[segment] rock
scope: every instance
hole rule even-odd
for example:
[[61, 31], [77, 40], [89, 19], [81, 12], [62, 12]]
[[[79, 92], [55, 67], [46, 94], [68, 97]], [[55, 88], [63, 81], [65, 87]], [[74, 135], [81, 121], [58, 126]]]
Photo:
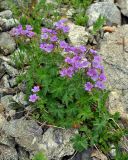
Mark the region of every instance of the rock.
[[3, 114], [0, 113], [0, 132], [2, 127], [3, 127], [3, 125], [6, 121], [5, 116], [4, 118]]
[[20, 91], [18, 87], [12, 88], [4, 88], [0, 86], [0, 97], [3, 97], [5, 95], [13, 95]]
[[26, 152], [24, 148], [20, 147], [18, 147], [17, 151], [18, 149], [18, 155], [19, 159], [17, 160], [30, 160], [29, 157], [29, 153], [27, 151]]
[[11, 137], [6, 135], [2, 132], [0, 134], [0, 144], [1, 144], [11, 147], [15, 147], [15, 143], [14, 138]]
[[11, 66], [6, 62], [3, 62], [2, 64], [5, 68], [6, 72], [8, 73], [10, 77], [16, 77], [14, 76], [18, 75], [18, 70]]
[[116, 147], [113, 145], [111, 145], [111, 149], [110, 154], [112, 157], [113, 159], [116, 155]]
[[14, 52], [15, 48], [16, 48], [16, 44], [14, 40], [8, 33], [4, 32], [2, 33], [0, 33], [0, 54], [3, 53], [5, 55], [12, 54], [10, 53]]
[[0, 144], [0, 159], [3, 160], [18, 160], [18, 155], [15, 149], [14, 148], [3, 145]]
[[12, 12], [10, 10], [7, 10], [0, 12], [0, 17], [3, 18], [8, 19], [12, 18]]
[[121, 116], [124, 118], [128, 119], [128, 25], [123, 25], [125, 26], [118, 27], [116, 31], [112, 33], [107, 34], [103, 40], [100, 45], [100, 54], [102, 55], [104, 63], [105, 70], [107, 78], [108, 79], [106, 84], [107, 88], [111, 90], [111, 92], [109, 96], [109, 109], [112, 114], [116, 112], [120, 112]]
[[13, 78], [9, 80], [9, 83], [11, 87], [15, 87], [17, 84], [16, 78]]
[[109, 2], [114, 3], [115, 0], [96, 0], [96, 2]]
[[0, 0], [0, 12], [4, 10], [7, 10], [8, 8], [8, 6], [6, 0]]
[[72, 160], [90, 160], [90, 158], [92, 150], [90, 147], [89, 149], [82, 151], [84, 152], [78, 153], [74, 156]]
[[9, 111], [8, 116], [12, 118], [14, 115], [15, 117], [16, 111], [17, 110], [13, 110], [13, 109]]
[[10, 86], [8, 80], [8, 75], [4, 75], [2, 79], [3, 83], [3, 85], [5, 88], [9, 88]]
[[25, 106], [29, 103], [26, 101], [25, 100], [25, 94], [22, 92], [19, 93], [14, 96], [13, 95], [13, 100], [19, 104], [21, 104]]
[[88, 22], [88, 26], [89, 26], [93, 25], [94, 21], [95, 23], [96, 21], [100, 15], [105, 17], [107, 21], [108, 22], [114, 24], [120, 25], [121, 23], [121, 15], [119, 10], [114, 3], [106, 2], [96, 2], [98, 3], [94, 3], [91, 5], [90, 6], [87, 10], [86, 14], [87, 14], [89, 18]]
[[117, 4], [118, 6], [121, 10], [121, 12], [123, 15], [128, 17], [128, 0], [117, 0]]
[[67, 18], [70, 18], [68, 19], [72, 18], [72, 17], [76, 12], [74, 8], [69, 8], [71, 9], [67, 10], [66, 14]]
[[39, 145], [40, 149], [44, 151], [49, 160], [52, 159], [60, 160], [63, 157], [67, 155], [71, 155], [73, 154], [75, 150], [74, 151], [73, 145], [70, 140], [74, 135], [75, 134], [78, 132], [76, 130], [72, 130], [68, 129], [67, 130], [59, 129], [49, 128], [43, 135], [41, 143]]
[[1, 114], [4, 110], [4, 107], [2, 103], [0, 103], [0, 112]]
[[103, 153], [98, 150], [93, 150], [93, 152], [92, 152], [91, 156], [93, 159], [94, 160], [108, 160], [108, 159]]
[[12, 95], [8, 95], [1, 97], [1, 103], [7, 112], [11, 110], [11, 108], [12, 110], [14, 106], [13, 97]]
[[2, 66], [2, 62], [6, 62], [11, 65], [14, 66], [16, 65], [14, 63], [11, 56], [6, 56], [0, 55], [0, 61]]
[[84, 45], [87, 44], [89, 37], [90, 36], [88, 32], [85, 31], [85, 27], [79, 26], [72, 23], [70, 23], [67, 25], [71, 28], [70, 29], [68, 36], [70, 41], [72, 45], [78, 45], [76, 46], [80, 45]]
[[19, 24], [18, 20], [12, 18], [10, 19], [0, 18], [0, 30], [3, 31], [8, 31], [12, 28], [18, 25]]
[[5, 73], [6, 72], [4, 66], [1, 64], [2, 62], [1, 58], [0, 61], [0, 80], [2, 78]]
[[58, 5], [57, 4], [56, 0], [46, 0], [46, 3], [49, 4], [50, 3], [54, 5]]
[[22, 147], [26, 148], [26, 150], [31, 151], [38, 151], [38, 141], [40, 141], [40, 138], [42, 134], [42, 130], [38, 124], [32, 120], [18, 119], [17, 120], [13, 120], [9, 122], [4, 123], [2, 129], [5, 133], [6, 135], [14, 137], [17, 143]]

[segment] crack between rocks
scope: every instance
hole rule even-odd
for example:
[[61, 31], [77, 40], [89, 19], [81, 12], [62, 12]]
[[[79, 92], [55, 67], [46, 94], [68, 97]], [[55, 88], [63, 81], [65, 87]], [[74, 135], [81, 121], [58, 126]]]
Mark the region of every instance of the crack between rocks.
[[104, 59], [102, 60], [107, 64], [112, 66], [118, 70], [122, 72], [123, 72], [123, 73], [128, 75], [128, 72], [122, 69], [117, 65], [111, 63]]

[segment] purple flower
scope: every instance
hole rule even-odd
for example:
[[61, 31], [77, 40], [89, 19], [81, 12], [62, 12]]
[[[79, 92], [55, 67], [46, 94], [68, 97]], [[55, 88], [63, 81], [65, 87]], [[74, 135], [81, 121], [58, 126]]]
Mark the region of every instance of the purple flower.
[[59, 23], [63, 23], [67, 22], [67, 21], [66, 17], [65, 19], [62, 19], [57, 22]]
[[99, 69], [97, 68], [101, 69], [101, 65], [99, 61], [92, 61], [92, 65], [93, 67]]
[[41, 32], [42, 30], [42, 33], [52, 33], [52, 29], [44, 28], [42, 28]]
[[70, 68], [64, 68], [60, 71], [60, 75], [61, 77], [65, 77], [66, 76], [71, 78], [73, 76], [74, 72], [74, 71], [73, 67], [68, 67]]
[[69, 69], [68, 67], [66, 72], [67, 76], [71, 78], [73, 76], [74, 72], [74, 71], [73, 67], [69, 67]]
[[28, 36], [30, 38], [31, 38], [36, 34], [34, 32], [30, 31], [25, 35]]
[[60, 48], [63, 48], [64, 49], [68, 47], [68, 44], [64, 41], [60, 41]]
[[13, 28], [12, 33], [12, 35], [17, 36], [22, 35], [23, 30], [22, 25], [18, 25], [17, 27]]
[[16, 36], [20, 36], [21, 35], [26, 36], [30, 38], [34, 36], [35, 34], [36, 33], [32, 32], [32, 28], [33, 29], [30, 25], [26, 25], [26, 30], [23, 30], [23, 29], [22, 25], [18, 25], [18, 27], [17, 27], [12, 30], [12, 34]]
[[89, 67], [90, 64], [91, 63], [86, 60], [88, 59], [85, 59], [81, 61], [81, 68], [85, 68]]
[[90, 52], [95, 55], [97, 55], [97, 51], [93, 49], [90, 49]]
[[100, 80], [105, 82], [107, 79], [104, 73], [101, 73], [99, 76], [99, 78]]
[[94, 56], [94, 60], [93, 61], [97, 62], [101, 62], [102, 59], [101, 56], [97, 55], [98, 56]]
[[104, 88], [105, 90], [105, 87], [103, 81], [98, 81], [95, 83], [95, 87], [96, 87], [103, 90]]
[[33, 29], [31, 25], [26, 25], [26, 30], [30, 31], [34, 30]]
[[29, 101], [31, 102], [33, 102], [37, 101], [38, 97], [39, 98], [36, 94], [33, 94], [29, 96]]
[[66, 57], [65, 60], [66, 63], [71, 64], [72, 63], [72, 59], [70, 57]]
[[91, 68], [89, 69], [88, 70], [87, 75], [91, 77], [92, 79], [92, 80], [96, 81], [98, 78], [98, 73], [96, 69], [92, 68]]
[[55, 35], [50, 38], [50, 39], [52, 42], [56, 42], [58, 39], [59, 38]]
[[62, 19], [57, 22], [55, 24], [56, 27], [61, 28], [62, 25], [63, 27], [64, 23], [68, 20], [66, 19]]
[[41, 36], [42, 39], [48, 39], [48, 34], [47, 33], [43, 33]]
[[63, 68], [60, 72], [60, 76], [63, 77], [65, 77], [67, 73], [67, 69], [65, 68]]
[[87, 49], [83, 46], [79, 46], [79, 48], [82, 53], [86, 52]]
[[33, 93], [40, 91], [40, 90], [39, 86], [34, 86], [34, 89], [33, 87], [32, 92], [35, 92]]
[[85, 90], [90, 92], [92, 90], [93, 86], [93, 84], [89, 82], [88, 81], [85, 85]]
[[54, 49], [54, 45], [53, 44], [49, 44], [43, 43], [41, 45], [40, 43], [40, 48], [45, 51], [49, 53]]
[[56, 28], [57, 30], [61, 30], [65, 33], [69, 32], [69, 27], [64, 24], [67, 20], [68, 19], [63, 19], [55, 23]]
[[70, 32], [68, 31], [70, 30], [69, 26], [63, 26], [62, 29], [64, 33]]

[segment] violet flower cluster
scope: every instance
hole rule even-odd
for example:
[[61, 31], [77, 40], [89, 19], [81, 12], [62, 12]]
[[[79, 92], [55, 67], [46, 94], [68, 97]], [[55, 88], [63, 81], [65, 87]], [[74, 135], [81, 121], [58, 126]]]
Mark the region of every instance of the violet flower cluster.
[[60, 72], [60, 76], [63, 77], [67, 77], [72, 78], [74, 74], [80, 70], [80, 69], [84, 69], [86, 72], [85, 76], [88, 76], [90, 79], [90, 81], [86, 83], [85, 83], [84, 87], [86, 91], [90, 91], [94, 88], [98, 88], [102, 90], [105, 88], [104, 82], [106, 81], [106, 77], [104, 73], [104, 69], [102, 65], [101, 64], [102, 59], [101, 58], [95, 50], [91, 49], [87, 52], [86, 53], [87, 50], [85, 46], [81, 46], [77, 47], [69, 45], [66, 41], [62, 40], [59, 40], [58, 35], [59, 32], [61, 31], [65, 33], [66, 33], [69, 31], [69, 27], [65, 25], [66, 20], [65, 19], [63, 20], [59, 20], [61, 21], [55, 23], [55, 28], [54, 30], [46, 28], [42, 28], [42, 32], [41, 37], [42, 38], [44, 42], [40, 44], [40, 48], [46, 52], [49, 53], [51, 53], [56, 47], [61, 49], [62, 51], [66, 52], [66, 56], [64, 61], [63, 68], [61, 68]]
[[25, 36], [29, 38], [32, 38], [35, 34], [33, 31], [33, 29], [31, 25], [26, 25], [26, 29], [23, 29], [22, 25], [18, 25], [18, 26], [12, 29], [11, 34], [14, 36]]
[[[102, 90], [106, 88], [104, 84], [106, 80], [106, 77], [104, 73], [104, 68], [101, 64], [102, 60], [100, 56], [95, 50], [91, 49], [88, 50], [85, 46], [73, 46], [68, 43], [63, 39], [60, 39], [59, 36], [69, 32], [69, 28], [66, 24], [67, 19], [62, 19], [54, 24], [54, 29], [42, 28], [41, 33], [41, 40], [40, 49], [46, 52], [46, 53], [50, 53], [54, 52], [55, 48], [60, 50], [60, 52], [65, 52], [64, 62], [63, 63], [60, 71], [60, 75], [61, 77], [65, 77], [72, 78], [74, 74], [80, 71], [80, 70], [84, 70], [85, 76], [85, 78], [88, 77], [88, 82], [86, 82], [84, 86], [85, 90], [90, 92], [93, 88], [97, 88]], [[22, 35], [32, 38], [36, 34], [32, 31], [33, 29], [30, 25], [26, 25], [26, 29], [24, 30], [21, 24], [18, 27], [14, 28], [12, 32], [14, 36], [18, 36]], [[29, 101], [34, 102], [39, 98], [36, 94], [39, 90], [40, 90], [38, 86], [36, 86], [31, 90], [34, 94], [30, 95], [29, 100]]]
[[[106, 88], [105, 87], [104, 82], [106, 81], [106, 77], [104, 73], [104, 68], [101, 64], [101, 58], [95, 50], [92, 50], [92, 49], [87, 52], [86, 53], [86, 49], [84, 46], [76, 47], [71, 46], [67, 44], [65, 45], [63, 41], [63, 47], [64, 51], [68, 53], [66, 57], [65, 58], [65, 67], [61, 69], [60, 74], [63, 77], [70, 77], [70, 78], [77, 72], [81, 69], [83, 69], [86, 71], [86, 75], [84, 76], [88, 76], [90, 78], [90, 82], [87, 82], [85, 85], [85, 90], [90, 91], [94, 88], [98, 88], [102, 90]], [[62, 47], [61, 44], [60, 47]]]
[[43, 42], [40, 44], [40, 48], [46, 52], [48, 53], [52, 52], [57, 45], [56, 43], [58, 42], [58, 34], [62, 33], [61, 34], [67, 33], [69, 32], [69, 28], [66, 24], [65, 26], [65, 22], [68, 20], [65, 19], [63, 19], [55, 23], [54, 27], [56, 28], [54, 29], [42, 28], [41, 33], [41, 38]]
[[32, 93], [29, 97], [29, 101], [32, 102], [36, 102], [38, 99], [39, 98], [36, 93], [40, 91], [40, 87], [38, 86], [34, 86], [33, 90], [32, 88], [33, 95]]

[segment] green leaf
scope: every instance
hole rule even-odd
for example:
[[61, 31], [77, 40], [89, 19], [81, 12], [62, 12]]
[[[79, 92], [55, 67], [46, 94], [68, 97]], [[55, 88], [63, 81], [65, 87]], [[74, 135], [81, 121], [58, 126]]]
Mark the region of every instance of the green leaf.
[[40, 153], [37, 153], [33, 159], [34, 160], [47, 160], [47, 159], [43, 153], [42, 152], [38, 152]]
[[99, 16], [99, 17], [93, 25], [93, 32], [91, 33], [95, 34], [102, 28], [105, 22], [105, 18], [103, 16]]
[[72, 140], [73, 144], [75, 149], [80, 152], [84, 150], [85, 149], [87, 149], [88, 145], [88, 144], [87, 140], [85, 136], [83, 138], [80, 134], [76, 134], [78, 135], [75, 135], [74, 139], [73, 137]]
[[83, 121], [87, 120], [88, 119], [93, 117], [93, 114], [89, 106], [85, 106], [84, 109], [83, 108], [79, 114], [78, 113], [78, 118], [82, 120]]

